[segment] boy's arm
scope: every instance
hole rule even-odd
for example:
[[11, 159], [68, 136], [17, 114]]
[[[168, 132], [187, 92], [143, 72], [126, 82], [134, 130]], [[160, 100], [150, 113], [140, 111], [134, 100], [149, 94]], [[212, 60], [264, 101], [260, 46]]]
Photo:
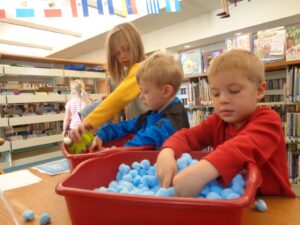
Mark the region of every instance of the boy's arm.
[[128, 120], [117, 123], [116, 124], [110, 123], [106, 125], [101, 128], [96, 132], [96, 136], [101, 139], [105, 143], [111, 140], [113, 140], [121, 138], [127, 135], [128, 134], [135, 134], [137, 131], [136, 127], [136, 123], [137, 119], [131, 119], [133, 120]]
[[219, 176], [219, 173], [213, 164], [208, 161], [204, 159], [198, 162], [198, 163], [188, 167], [184, 169], [174, 177], [173, 183], [175, 190], [176, 195], [180, 197], [193, 197], [197, 196], [205, 185]]
[[170, 120], [165, 118], [163, 118], [159, 120], [159, 121], [152, 125], [147, 127], [147, 129], [143, 130], [137, 132], [133, 139], [126, 142], [125, 146], [137, 146], [150, 145], [154, 145], [156, 149], [160, 149], [160, 148], [166, 139], [170, 137], [176, 131], [172, 124]]

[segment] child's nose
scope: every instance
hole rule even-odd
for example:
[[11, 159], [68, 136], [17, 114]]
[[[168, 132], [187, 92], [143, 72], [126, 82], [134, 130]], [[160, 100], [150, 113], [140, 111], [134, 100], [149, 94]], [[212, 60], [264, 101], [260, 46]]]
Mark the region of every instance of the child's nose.
[[229, 100], [228, 96], [225, 94], [220, 94], [220, 102], [223, 103], [227, 103]]

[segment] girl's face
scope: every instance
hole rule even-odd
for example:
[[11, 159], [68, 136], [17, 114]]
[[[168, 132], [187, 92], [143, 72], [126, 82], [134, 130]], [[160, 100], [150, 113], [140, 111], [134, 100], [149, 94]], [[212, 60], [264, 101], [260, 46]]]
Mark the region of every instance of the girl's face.
[[118, 63], [123, 67], [130, 67], [131, 54], [130, 47], [127, 41], [123, 40], [121, 40], [116, 44], [115, 53]]
[[214, 106], [214, 110], [220, 117], [224, 121], [228, 123], [232, 123], [235, 128], [238, 129], [246, 122], [251, 115], [256, 109], [257, 103], [264, 95], [264, 91], [266, 87], [266, 83], [257, 84], [250, 80], [243, 74], [239, 71], [228, 71], [219, 73], [209, 78], [211, 93]]

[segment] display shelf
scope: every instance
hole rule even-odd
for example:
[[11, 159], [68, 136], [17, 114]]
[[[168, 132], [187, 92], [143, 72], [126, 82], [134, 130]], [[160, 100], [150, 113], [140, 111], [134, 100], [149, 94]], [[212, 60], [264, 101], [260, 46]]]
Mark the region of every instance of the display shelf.
[[89, 78], [100, 79], [104, 79], [106, 78], [106, 74], [103, 72], [99, 72], [83, 71], [66, 70], [64, 70], [64, 75], [65, 77], [76, 78]]
[[56, 148], [46, 148], [48, 149], [43, 149], [35, 150], [24, 152], [18, 153], [13, 156], [12, 162], [12, 166], [19, 166], [37, 162], [51, 159], [59, 157], [63, 157], [62, 151], [60, 149]]
[[4, 66], [4, 74], [2, 75], [9, 76], [13, 75], [16, 76], [29, 76], [48, 77], [63, 77], [63, 69], [57, 69], [39, 68], [27, 67], [9, 66]]
[[60, 113], [56, 114], [52, 114], [38, 115], [27, 116], [10, 118], [8, 119], [9, 121], [9, 125], [12, 126], [22, 125], [38, 123], [42, 123], [58, 121], [63, 121], [64, 119], [64, 113]]
[[15, 95], [7, 96], [7, 104], [25, 103], [29, 103], [50, 102], [64, 102], [66, 101], [66, 97], [65, 95], [55, 94], [36, 95], [24, 95], [20, 94], [22, 95]]
[[6, 104], [6, 96], [0, 96], [0, 105]]
[[27, 148], [31, 147], [36, 146], [47, 144], [55, 143], [57, 142], [61, 142], [63, 138], [63, 135], [61, 134], [57, 134], [55, 135], [45, 136], [33, 138], [22, 140], [12, 141], [11, 143], [11, 147], [12, 151], [16, 150], [17, 149]]
[[[88, 62], [50, 58], [45, 58], [20, 56], [5, 54], [0, 54], [0, 81], [7, 91], [16, 94], [14, 95], [0, 96], [1, 115], [10, 110], [22, 110], [22, 113], [11, 113], [12, 115], [19, 114], [21, 116], [23, 112], [32, 113], [20, 117], [0, 118], [0, 129], [2, 135], [7, 135], [3, 137], [8, 139], [6, 127], [17, 134], [20, 129], [28, 129], [29, 133], [45, 133], [44, 127], [49, 125], [53, 128], [56, 135], [41, 136], [18, 140], [8, 141], [0, 148], [3, 153], [2, 164], [4, 167], [13, 166], [55, 157], [62, 154], [60, 150], [53, 153], [38, 151], [45, 145], [57, 145], [62, 141], [63, 137], [60, 133], [65, 114], [62, 105], [68, 101], [69, 95], [66, 94], [69, 90], [70, 81], [74, 79], [82, 79], [86, 84], [91, 94], [91, 98], [95, 100], [100, 99], [105, 95], [106, 90], [103, 91], [102, 87], [96, 84], [106, 82], [106, 76], [105, 72], [67, 70], [63, 68], [67, 65], [82, 65], [92, 69], [99, 69], [103, 68], [103, 64], [95, 62]], [[55, 111], [61, 110], [59, 113], [38, 115], [39, 110], [43, 107], [49, 107]], [[60, 88], [62, 84], [64, 88]]]
[[6, 141], [1, 147], [0, 145], [0, 152], [6, 152], [11, 150], [10, 142]]
[[105, 96], [107, 95], [104, 93], [100, 93], [98, 94], [90, 94], [91, 99], [94, 100], [100, 100]]
[[1, 118], [0, 116], [0, 127], [7, 127], [8, 125], [8, 118]]

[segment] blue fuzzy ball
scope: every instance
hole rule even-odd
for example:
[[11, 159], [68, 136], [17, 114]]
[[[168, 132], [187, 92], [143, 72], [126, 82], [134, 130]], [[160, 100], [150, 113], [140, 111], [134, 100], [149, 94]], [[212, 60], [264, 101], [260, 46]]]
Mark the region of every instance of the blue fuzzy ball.
[[265, 201], [261, 199], [260, 199], [256, 201], [255, 200], [255, 205], [257, 210], [261, 212], [265, 212], [267, 209], [267, 205]]
[[51, 222], [51, 217], [48, 213], [44, 213], [40, 216], [39, 223], [42, 225], [46, 225]]
[[31, 210], [25, 210], [23, 213], [23, 217], [24, 221], [32, 221], [34, 219], [35, 215], [35, 213]]

